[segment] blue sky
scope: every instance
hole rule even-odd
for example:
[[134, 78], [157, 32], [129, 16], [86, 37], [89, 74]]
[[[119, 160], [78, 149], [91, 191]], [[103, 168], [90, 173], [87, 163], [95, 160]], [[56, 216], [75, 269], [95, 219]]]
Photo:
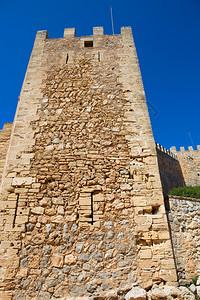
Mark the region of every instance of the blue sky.
[[115, 33], [120, 34], [120, 26], [128, 26], [132, 27], [141, 69], [155, 140], [167, 148], [171, 146], [186, 146], [200, 144], [199, 122], [200, 102], [200, 0], [194, 0], [102, 0], [92, 0], [78, 1], [58, 0], [54, 1], [50, 0], [0, 0], [0, 32], [1, 36], [0, 45], [0, 86], [1, 90], [0, 101], [0, 130], [4, 123], [13, 121], [14, 116], [23, 80], [37, 30], [48, 30], [50, 38], [62, 37], [64, 28], [75, 27], [77, 36], [92, 35], [92, 26], [104, 26], [104, 34], [111, 34], [112, 30], [110, 18], [110, 4], [113, 8]]

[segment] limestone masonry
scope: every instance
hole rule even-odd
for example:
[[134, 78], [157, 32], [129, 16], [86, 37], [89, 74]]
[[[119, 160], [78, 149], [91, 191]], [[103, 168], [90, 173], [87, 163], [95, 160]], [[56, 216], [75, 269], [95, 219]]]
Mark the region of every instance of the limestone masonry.
[[120, 35], [103, 35], [103, 27], [94, 27], [92, 36], [76, 37], [74, 28], [65, 29], [63, 38], [49, 39], [46, 30], [37, 33], [33, 49], [22, 88], [13, 125], [8, 122], [0, 133], [0, 206], [0, 299], [56, 299], [95, 295], [100, 295], [105, 298], [111, 290], [129, 290], [136, 285], [149, 290], [154, 284], [177, 285], [199, 274], [200, 268], [198, 261], [200, 237], [197, 228], [200, 221], [198, 211], [198, 201], [175, 199], [168, 200], [167, 194], [170, 188], [175, 186], [200, 184], [200, 150], [178, 151], [174, 148], [170, 152], [154, 142], [137, 55], [130, 27], [122, 27]]

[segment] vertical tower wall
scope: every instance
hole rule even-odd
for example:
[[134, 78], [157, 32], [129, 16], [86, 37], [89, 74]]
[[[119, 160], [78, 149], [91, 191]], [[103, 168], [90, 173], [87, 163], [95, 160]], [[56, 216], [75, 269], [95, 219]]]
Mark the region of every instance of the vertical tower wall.
[[[26, 294], [28, 299], [37, 295], [72, 296], [99, 293], [117, 287], [124, 288], [126, 284], [136, 284], [150, 286], [155, 282], [165, 281], [173, 285], [176, 281], [176, 274], [164, 204], [155, 148], [138, 61], [131, 30], [129, 27], [121, 29], [121, 35], [105, 36], [102, 28], [94, 28], [93, 36], [76, 38], [74, 29], [65, 29], [64, 38], [48, 40], [46, 32], [38, 32], [24, 82], [14, 123], [1, 186], [1, 226], [3, 243], [1, 245], [1, 285], [4, 290], [15, 289], [15, 294]], [[49, 284], [54, 280], [53, 287]], [[9, 264], [11, 258], [14, 264]]]

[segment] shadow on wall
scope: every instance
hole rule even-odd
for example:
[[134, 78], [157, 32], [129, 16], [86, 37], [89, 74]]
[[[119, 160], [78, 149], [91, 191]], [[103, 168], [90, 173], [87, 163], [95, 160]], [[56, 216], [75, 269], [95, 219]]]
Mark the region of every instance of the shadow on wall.
[[[157, 153], [159, 170], [161, 178], [162, 187], [165, 200], [165, 202], [168, 198], [168, 194], [171, 189], [175, 187], [178, 187], [185, 186], [185, 182], [180, 164], [179, 162], [174, 155], [173, 155], [168, 151], [167, 153], [166, 149], [156, 146]], [[162, 150], [164, 149], [165, 151]]]

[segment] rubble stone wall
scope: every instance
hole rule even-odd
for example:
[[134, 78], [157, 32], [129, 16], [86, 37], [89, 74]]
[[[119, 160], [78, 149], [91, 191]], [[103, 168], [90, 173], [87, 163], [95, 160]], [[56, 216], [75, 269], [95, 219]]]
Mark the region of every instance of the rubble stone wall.
[[21, 94], [11, 139], [11, 147], [1, 188], [1, 233], [3, 242], [1, 246], [1, 288], [5, 297], [18, 297], [48, 299], [52, 297], [76, 296], [96, 294], [117, 288], [123, 288], [127, 285], [137, 285], [149, 287], [154, 283], [167, 282], [175, 285], [177, 279], [164, 203], [156, 153], [137, 56], [132, 36], [131, 28], [123, 28], [120, 35], [104, 36], [102, 28], [94, 28], [93, 36], [76, 38], [72, 29], [66, 29], [63, 39], [47, 39], [47, 32], [38, 32]]
[[191, 199], [177, 196], [171, 196], [169, 200], [170, 207], [169, 214], [169, 219], [172, 236], [175, 257], [176, 259], [176, 265], [178, 273], [179, 282], [182, 284], [188, 283], [188, 280], [195, 277], [200, 275], [200, 264], [199, 260], [200, 252], [200, 234], [199, 230], [200, 220], [200, 212], [199, 210], [200, 200], [195, 199]]
[[191, 186], [199, 186], [200, 184], [200, 145], [197, 145], [197, 150], [194, 150], [192, 146], [188, 147], [188, 150], [185, 150], [182, 146], [178, 152], [175, 147], [171, 147], [170, 149], [172, 153], [176, 155], [181, 167], [186, 185]]
[[5, 123], [3, 128], [4, 129], [0, 130], [0, 183], [1, 181], [1, 180], [4, 168], [6, 157], [9, 145], [11, 133], [12, 127], [12, 123]]

